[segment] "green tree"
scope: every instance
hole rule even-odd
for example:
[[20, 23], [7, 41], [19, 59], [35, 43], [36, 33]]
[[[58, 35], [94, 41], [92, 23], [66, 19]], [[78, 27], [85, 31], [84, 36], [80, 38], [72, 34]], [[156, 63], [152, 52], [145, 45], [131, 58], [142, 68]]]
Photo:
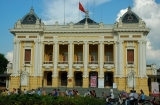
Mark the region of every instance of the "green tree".
[[6, 72], [7, 68], [6, 68], [8, 63], [10, 62], [5, 58], [4, 54], [1, 54], [0, 52], [0, 74], [3, 74], [5, 70]]

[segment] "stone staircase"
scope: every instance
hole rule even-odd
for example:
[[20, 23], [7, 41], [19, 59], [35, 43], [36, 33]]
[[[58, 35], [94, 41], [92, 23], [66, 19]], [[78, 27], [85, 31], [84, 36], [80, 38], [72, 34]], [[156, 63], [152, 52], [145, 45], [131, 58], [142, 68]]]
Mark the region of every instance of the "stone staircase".
[[[60, 89], [61, 92], [65, 92], [66, 88], [68, 90], [72, 89], [73, 90], [77, 90], [80, 94], [81, 96], [85, 96], [84, 95], [87, 91], [88, 89], [90, 91], [95, 90], [95, 91], [97, 95], [97, 97], [103, 97], [102, 94], [102, 92], [106, 93], [110, 93], [110, 89], [111, 89], [113, 88], [87, 88], [75, 87], [71, 88], [63, 87], [53, 88], [55, 87], [43, 87], [47, 93], [47, 94], [52, 92], [54, 88], [55, 89]], [[113, 89], [113, 90], [115, 97], [117, 97], [120, 92], [118, 89]], [[41, 88], [42, 90], [42, 87], [38, 87]]]

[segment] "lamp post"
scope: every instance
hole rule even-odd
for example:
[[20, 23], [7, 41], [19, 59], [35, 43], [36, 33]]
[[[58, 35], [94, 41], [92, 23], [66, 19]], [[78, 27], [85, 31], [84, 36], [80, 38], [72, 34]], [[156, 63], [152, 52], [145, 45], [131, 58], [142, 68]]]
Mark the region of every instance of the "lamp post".
[[132, 88], [134, 92], [134, 80], [136, 72], [132, 69], [133, 66], [131, 66], [131, 69], [130, 73], [128, 74], [131, 79], [132, 77], [133, 81], [133, 87]]

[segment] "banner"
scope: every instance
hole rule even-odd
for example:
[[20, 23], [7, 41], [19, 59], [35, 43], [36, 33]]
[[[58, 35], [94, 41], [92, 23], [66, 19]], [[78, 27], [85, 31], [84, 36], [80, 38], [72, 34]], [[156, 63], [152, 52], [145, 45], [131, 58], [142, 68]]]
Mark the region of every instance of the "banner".
[[90, 76], [90, 87], [97, 87], [97, 76]]
[[159, 94], [159, 86], [158, 82], [152, 82], [152, 94]]

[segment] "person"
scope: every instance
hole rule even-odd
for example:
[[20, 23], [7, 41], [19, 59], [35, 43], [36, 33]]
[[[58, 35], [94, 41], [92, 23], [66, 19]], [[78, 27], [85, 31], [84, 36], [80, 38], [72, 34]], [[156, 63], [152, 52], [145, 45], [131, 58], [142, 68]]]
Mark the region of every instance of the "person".
[[10, 95], [10, 93], [9, 89], [6, 89], [7, 93], [7, 95]]
[[65, 93], [65, 95], [68, 96], [68, 90], [66, 88]]
[[133, 94], [133, 100], [131, 101], [132, 105], [134, 105], [134, 104], [138, 99], [138, 95], [134, 89]]
[[58, 96], [58, 93], [56, 89], [54, 89], [52, 93], [53, 96]]
[[87, 89], [86, 95], [89, 96], [91, 95], [90, 91], [88, 90]]
[[27, 91], [24, 87], [24, 92], [22, 93], [27, 94]]
[[111, 102], [110, 101], [114, 99], [114, 96], [113, 89], [110, 89], [110, 91], [109, 95], [105, 96], [107, 97], [106, 100], [107, 104]]
[[143, 90], [140, 90], [139, 103], [143, 103], [145, 100], [145, 96]]
[[35, 90], [33, 88], [30, 94], [35, 94]]
[[58, 97], [60, 93], [60, 89], [58, 89], [57, 91], [57, 95]]
[[[45, 96], [46, 96], [46, 92], [44, 88], [42, 90], [42, 95]], [[41, 94], [41, 93], [40, 92], [40, 94]]]
[[131, 102], [134, 98], [133, 97], [133, 90], [130, 90], [129, 99], [125, 101], [125, 105], [131, 105], [133, 103]]
[[17, 89], [17, 90], [17, 91], [20, 96], [21, 92], [20, 88]]
[[38, 90], [37, 94], [40, 96], [41, 95], [41, 91], [39, 87]]
[[94, 89], [92, 92], [93, 97], [97, 98], [96, 97], [96, 93]]

